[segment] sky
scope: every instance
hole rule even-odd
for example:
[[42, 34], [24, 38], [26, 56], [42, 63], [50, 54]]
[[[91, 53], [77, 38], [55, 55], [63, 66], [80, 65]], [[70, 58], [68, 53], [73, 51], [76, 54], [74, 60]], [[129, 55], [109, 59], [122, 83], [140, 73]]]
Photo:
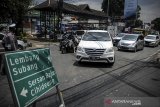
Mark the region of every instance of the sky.
[[[145, 23], [149, 23], [153, 20], [158, 17], [160, 17], [160, 0], [138, 0], [138, 4], [140, 5], [141, 9], [141, 15], [140, 19]], [[104, 0], [64, 0], [64, 2], [67, 2], [73, 4], [78, 4], [76, 5], [81, 4], [89, 4], [90, 8], [94, 9], [101, 10], [101, 5], [103, 1]], [[39, 3], [41, 2], [46, 0], [35, 0], [38, 1]]]

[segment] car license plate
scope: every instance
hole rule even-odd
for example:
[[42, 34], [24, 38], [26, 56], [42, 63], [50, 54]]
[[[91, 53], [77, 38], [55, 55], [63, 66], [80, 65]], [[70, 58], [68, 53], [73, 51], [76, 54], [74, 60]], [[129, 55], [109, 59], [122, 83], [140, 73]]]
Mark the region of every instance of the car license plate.
[[90, 60], [98, 60], [100, 58], [98, 57], [92, 57], [94, 56], [90, 57]]

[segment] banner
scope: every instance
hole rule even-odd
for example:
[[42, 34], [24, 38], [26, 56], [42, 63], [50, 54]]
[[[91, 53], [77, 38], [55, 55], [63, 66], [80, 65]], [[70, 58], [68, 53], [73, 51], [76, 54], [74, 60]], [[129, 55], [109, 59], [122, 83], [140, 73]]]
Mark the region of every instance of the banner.
[[138, 1], [139, 0], [125, 0], [124, 14], [124, 17], [125, 19], [131, 17], [132, 16], [136, 16], [137, 7]]

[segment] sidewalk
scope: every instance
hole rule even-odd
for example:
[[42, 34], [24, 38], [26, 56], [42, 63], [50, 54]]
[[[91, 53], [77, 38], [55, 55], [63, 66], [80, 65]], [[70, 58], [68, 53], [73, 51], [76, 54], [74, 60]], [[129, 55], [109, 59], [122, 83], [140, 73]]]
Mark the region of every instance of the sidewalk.
[[156, 52], [148, 58], [147, 59], [148, 62], [152, 62], [160, 65], [160, 50], [159, 50]]
[[60, 43], [56, 42], [44, 42], [33, 40], [29, 40], [30, 43], [32, 43], [32, 47], [27, 47], [27, 49], [41, 48], [45, 48], [50, 46], [51, 45], [58, 45]]
[[[7, 76], [3, 74], [1, 74], [0, 75], [0, 93], [1, 91], [0, 96], [0, 107], [15, 107], [14, 104], [11, 93], [9, 85], [7, 78]], [[33, 40], [28, 40], [28, 42], [32, 43], [32, 47], [27, 47], [27, 48], [26, 50], [38, 48], [45, 48], [50, 46], [51, 45], [57, 45], [60, 43], [56, 42], [44, 42]], [[0, 72], [1, 73], [1, 70]]]

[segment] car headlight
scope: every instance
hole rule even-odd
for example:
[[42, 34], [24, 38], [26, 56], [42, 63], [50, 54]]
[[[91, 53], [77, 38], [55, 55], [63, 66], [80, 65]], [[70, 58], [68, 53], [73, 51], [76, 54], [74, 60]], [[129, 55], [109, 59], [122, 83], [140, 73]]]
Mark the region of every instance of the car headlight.
[[134, 47], [136, 45], [136, 41], [134, 44], [133, 42], [130, 46]]
[[77, 51], [80, 52], [85, 52], [83, 48], [81, 47], [77, 47]]
[[113, 47], [111, 48], [106, 49], [105, 53], [112, 52], [114, 52], [114, 48]]

